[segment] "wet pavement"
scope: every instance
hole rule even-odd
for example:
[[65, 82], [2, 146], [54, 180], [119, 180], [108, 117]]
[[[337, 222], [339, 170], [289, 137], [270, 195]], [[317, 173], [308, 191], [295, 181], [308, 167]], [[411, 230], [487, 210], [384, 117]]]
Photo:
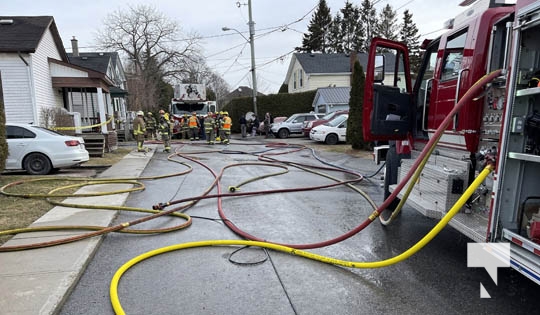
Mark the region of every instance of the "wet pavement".
[[[423, 250], [406, 261], [390, 267], [378, 269], [347, 269], [281, 253], [251, 247], [234, 253], [238, 247], [207, 247], [171, 252], [145, 260], [128, 270], [120, 281], [119, 298], [127, 314], [438, 314], [533, 314], [540, 306], [539, 287], [512, 270], [499, 270], [499, 286], [494, 285], [485, 270], [466, 268], [466, 249], [468, 240], [448, 226]], [[373, 211], [367, 201], [357, 193], [346, 187], [335, 187], [314, 191], [222, 198], [223, 210], [235, 225], [256, 236], [274, 242], [303, 244], [324, 241], [341, 235], [361, 223]], [[116, 270], [130, 259], [148, 251], [178, 243], [217, 239], [240, 239], [219, 220], [216, 199], [202, 201], [185, 212], [193, 217], [193, 225], [184, 230], [156, 235], [108, 234], [62, 309], [59, 314], [113, 314], [108, 293], [111, 279]], [[392, 226], [384, 227], [376, 221], [362, 232], [338, 244], [308, 251], [340, 259], [359, 261], [375, 261], [395, 256], [410, 247], [428, 232], [436, 223], [407, 207]], [[193, 162], [187, 162], [195, 168], [188, 175], [144, 182], [146, 190], [130, 194], [125, 205], [150, 208], [155, 204], [200, 195], [213, 180], [209, 172]], [[179, 152], [198, 152], [209, 149], [216, 152], [190, 155], [218, 172], [228, 164], [257, 161], [255, 156], [238, 152], [259, 152], [268, 149], [250, 139], [223, 146], [186, 145]], [[252, 191], [327, 184], [331, 180], [291, 167], [287, 174], [247, 184], [239, 191]], [[364, 174], [372, 174], [380, 167], [371, 160], [333, 152], [319, 152], [318, 156], [325, 160]], [[233, 186], [247, 179], [277, 170], [270, 167], [247, 165], [228, 169], [222, 180], [223, 187]], [[152, 176], [184, 170], [185, 166], [167, 161], [167, 155], [156, 151], [141, 176]], [[378, 205], [382, 202], [381, 180], [376, 176], [355, 185], [370, 195]], [[320, 165], [308, 150], [274, 157], [278, 159]], [[178, 218], [160, 218], [135, 228], [163, 227], [179, 223]], [[125, 222], [141, 216], [137, 214], [121, 212], [114, 223]], [[480, 299], [479, 282], [484, 284], [493, 299]], [[328, 172], [339, 178], [351, 178], [336, 172]], [[295, 138], [286, 142], [303, 143], [305, 139]]]

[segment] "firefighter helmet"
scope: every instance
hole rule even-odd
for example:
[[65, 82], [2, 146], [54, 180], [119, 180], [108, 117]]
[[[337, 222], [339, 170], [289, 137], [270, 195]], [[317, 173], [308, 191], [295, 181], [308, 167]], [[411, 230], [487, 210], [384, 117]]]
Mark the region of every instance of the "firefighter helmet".
[[228, 116], [228, 112], [226, 111], [224, 112], [223, 113], [223, 114]]
[[150, 116], [154, 115], [151, 113], [153, 112], [151, 112], [146, 113]]
[[144, 116], [144, 115], [143, 111], [138, 111], [137, 114], [139, 116]]
[[165, 111], [163, 110], [159, 110], [159, 114], [165, 114]]

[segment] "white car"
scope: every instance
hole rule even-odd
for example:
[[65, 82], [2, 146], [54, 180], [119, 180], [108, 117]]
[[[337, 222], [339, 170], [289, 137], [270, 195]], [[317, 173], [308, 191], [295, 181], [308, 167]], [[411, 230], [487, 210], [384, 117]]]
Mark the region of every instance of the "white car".
[[346, 135], [348, 114], [343, 114], [338, 116], [326, 123], [322, 125], [317, 126], [311, 129], [310, 134], [310, 139], [321, 142], [325, 142], [326, 144], [333, 145], [339, 142], [346, 142]]
[[89, 160], [89, 154], [85, 147], [84, 141], [81, 137], [67, 136], [45, 128], [28, 124], [16, 123], [6, 123], [6, 139], [8, 146], [8, 154], [5, 167], [6, 170], [16, 170], [25, 169], [29, 174], [36, 175], [42, 175], [47, 174], [56, 169], [78, 165]]

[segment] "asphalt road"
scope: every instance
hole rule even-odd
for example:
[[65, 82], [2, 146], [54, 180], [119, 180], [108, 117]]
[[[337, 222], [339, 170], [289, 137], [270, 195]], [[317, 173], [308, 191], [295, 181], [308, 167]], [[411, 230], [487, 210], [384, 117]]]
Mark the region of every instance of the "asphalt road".
[[[540, 287], [510, 269], [499, 269], [499, 284], [495, 285], [484, 269], [467, 268], [467, 239], [448, 226], [424, 249], [406, 261], [390, 267], [378, 269], [347, 269], [281, 253], [252, 248], [241, 250], [232, 257], [236, 262], [264, 262], [252, 265], [240, 265], [228, 261], [236, 247], [208, 247], [171, 252], [143, 261], [127, 271], [119, 284], [119, 298], [127, 314], [419, 314], [535, 314], [540, 308]], [[231, 197], [223, 199], [223, 207], [230, 220], [249, 233], [273, 242], [294, 243], [313, 243], [339, 236], [361, 223], [372, 211], [368, 203], [357, 193], [344, 186], [307, 192], [273, 194], [251, 197]], [[62, 310], [60, 314], [113, 314], [109, 299], [109, 283], [116, 270], [131, 258], [153, 249], [184, 242], [215, 239], [239, 239], [218, 218], [216, 200], [203, 200], [185, 213], [195, 217], [192, 226], [181, 231], [157, 235], [136, 235], [112, 234], [107, 236]], [[340, 259], [360, 261], [376, 261], [395, 256], [412, 246], [435, 225], [436, 221], [424, 217], [407, 206], [395, 223], [385, 228], [376, 221], [362, 232], [338, 244], [310, 251]], [[190, 161], [194, 169], [189, 175], [145, 182], [146, 190], [130, 195], [127, 205], [150, 208], [153, 204], [199, 195], [213, 180], [208, 171]], [[289, 173], [248, 184], [241, 191], [311, 186], [329, 183], [327, 179], [291, 167]], [[227, 154], [216, 152], [192, 155], [218, 172], [224, 166], [234, 163], [256, 161], [256, 157], [246, 154]], [[378, 167], [370, 160], [329, 152], [319, 152], [320, 157], [365, 174], [372, 174]], [[241, 166], [226, 170], [222, 183], [226, 187], [275, 170], [265, 166]], [[167, 162], [165, 153], [156, 153], [142, 176], [163, 174], [185, 169], [183, 165]], [[376, 177], [356, 185], [372, 196], [377, 205], [382, 201], [381, 181]], [[279, 159], [321, 165], [305, 150], [275, 157]], [[139, 228], [160, 227], [177, 223], [177, 219], [164, 218], [144, 224]], [[266, 150], [262, 145], [233, 145], [225, 149], [252, 152]], [[141, 215], [121, 212], [116, 222], [124, 222]], [[480, 281], [486, 288], [492, 299], [480, 299]], [[185, 146], [181, 152], [204, 150], [207, 146]], [[346, 178], [342, 174], [331, 172], [334, 177]], [[211, 150], [221, 150], [224, 146], [213, 146]]]

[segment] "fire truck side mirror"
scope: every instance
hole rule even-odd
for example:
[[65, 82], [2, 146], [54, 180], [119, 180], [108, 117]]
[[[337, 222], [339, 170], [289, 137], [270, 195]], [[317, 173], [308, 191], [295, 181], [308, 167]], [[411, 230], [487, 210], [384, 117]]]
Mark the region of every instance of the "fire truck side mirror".
[[384, 76], [385, 62], [384, 55], [376, 55], [375, 57], [374, 82], [378, 83], [382, 83], [384, 80]]

